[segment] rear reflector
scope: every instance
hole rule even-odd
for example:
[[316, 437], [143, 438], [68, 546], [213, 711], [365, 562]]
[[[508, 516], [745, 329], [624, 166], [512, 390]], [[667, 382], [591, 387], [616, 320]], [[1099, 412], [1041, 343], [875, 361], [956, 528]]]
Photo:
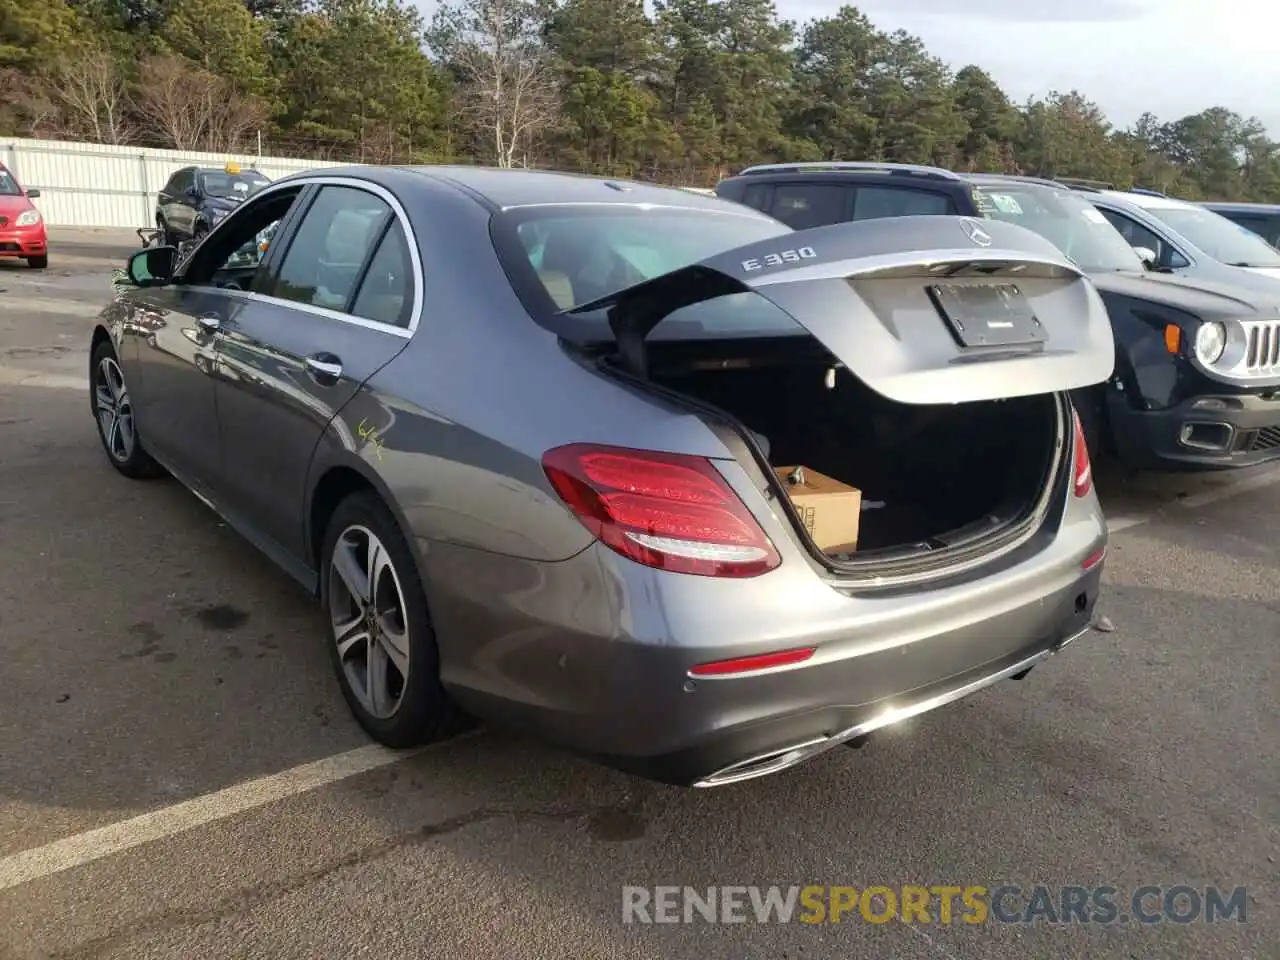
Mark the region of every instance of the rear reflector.
[[781, 559], [754, 517], [707, 458], [586, 444], [573, 444], [548, 451], [541, 462], [549, 480], [565, 504], [592, 534], [609, 548], [639, 563], [667, 571], [715, 577], [753, 577], [778, 567]]
[[1105, 558], [1106, 552], [1105, 546], [1096, 550], [1087, 557], [1082, 562], [1081, 566], [1084, 571], [1090, 570], [1097, 566]]
[[816, 647], [792, 649], [745, 657], [717, 661], [696, 665], [688, 671], [691, 676], [724, 676], [754, 672], [804, 662], [814, 655]]
[[1085, 437], [1078, 414], [1073, 409], [1072, 413], [1074, 429], [1074, 459], [1073, 488], [1075, 497], [1084, 497], [1089, 493], [1093, 485], [1090, 456]]

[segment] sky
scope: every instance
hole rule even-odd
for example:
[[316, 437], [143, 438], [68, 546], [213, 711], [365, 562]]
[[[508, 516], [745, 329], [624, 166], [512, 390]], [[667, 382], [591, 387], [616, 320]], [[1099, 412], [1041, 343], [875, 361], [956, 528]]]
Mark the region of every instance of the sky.
[[[855, 5], [881, 29], [904, 29], [922, 38], [929, 50], [956, 68], [972, 62], [986, 69], [1016, 102], [1057, 89], [1076, 89], [1101, 106], [1116, 127], [1127, 127], [1147, 110], [1166, 122], [1218, 105], [1263, 122], [1272, 137], [1280, 140], [1280, 2], [1269, 0], [865, 0]], [[831, 14], [840, 5], [832, 0], [776, 0], [782, 17], [799, 21]]]
[[[1167, 122], [1218, 105], [1263, 122], [1274, 140], [1280, 137], [1280, 0], [863, 0], [854, 4], [882, 30], [904, 29], [922, 38], [931, 51], [956, 69], [973, 62], [989, 71], [1016, 102], [1054, 90], [1076, 89], [1099, 104], [1118, 128], [1128, 127], [1146, 110]], [[841, 0], [775, 0], [781, 17], [799, 22], [836, 13]], [[438, 0], [417, 0], [429, 16]]]

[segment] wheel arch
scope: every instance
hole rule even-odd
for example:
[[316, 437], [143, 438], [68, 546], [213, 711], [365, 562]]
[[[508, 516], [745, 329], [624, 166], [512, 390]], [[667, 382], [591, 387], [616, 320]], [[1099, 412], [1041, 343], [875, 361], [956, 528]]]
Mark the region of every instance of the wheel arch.
[[91, 337], [90, 350], [91, 356], [97, 350], [101, 343], [105, 342], [111, 344], [114, 348], [114, 340], [110, 332], [105, 325], [99, 322], [95, 324]]
[[321, 566], [325, 530], [338, 505], [354, 494], [364, 492], [373, 494], [386, 506], [394, 519], [412, 554], [418, 577], [426, 588], [426, 572], [417, 542], [410, 527], [386, 484], [368, 464], [353, 454], [313, 464], [312, 477], [309, 482], [304, 517], [305, 548], [308, 559], [317, 573], [315, 592], [318, 596], [320, 579], [324, 575]]

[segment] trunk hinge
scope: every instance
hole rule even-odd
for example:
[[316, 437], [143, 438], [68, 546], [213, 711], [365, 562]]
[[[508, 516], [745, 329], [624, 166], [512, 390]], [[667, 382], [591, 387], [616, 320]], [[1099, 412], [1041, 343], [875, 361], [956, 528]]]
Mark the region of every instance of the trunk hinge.
[[608, 322], [615, 339], [620, 364], [627, 372], [642, 379], [647, 379], [647, 353], [645, 346], [646, 329], [635, 321], [635, 315], [639, 312], [634, 308], [629, 309], [625, 303], [619, 303], [608, 311]]

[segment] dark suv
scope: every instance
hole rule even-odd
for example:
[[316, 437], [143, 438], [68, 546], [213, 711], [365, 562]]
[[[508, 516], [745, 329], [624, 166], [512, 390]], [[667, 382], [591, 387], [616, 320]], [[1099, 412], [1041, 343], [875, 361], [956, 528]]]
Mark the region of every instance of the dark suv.
[[163, 244], [177, 247], [185, 241], [198, 240], [238, 205], [270, 182], [266, 176], [253, 169], [242, 170], [237, 164], [229, 164], [222, 168], [190, 166], [175, 171], [160, 192], [155, 213], [156, 226], [161, 231]]
[[1057, 181], [992, 174], [960, 174], [938, 168], [905, 164], [840, 163], [755, 165], [717, 185], [717, 194], [767, 213], [798, 230], [851, 220], [937, 214], [1006, 220], [1039, 232], [1088, 273], [1108, 308], [1118, 350], [1113, 378], [1074, 397], [1092, 447], [1108, 451], [1131, 466], [1164, 469], [1244, 466], [1280, 458], [1280, 284], [1276, 294], [1152, 272], [1108, 220], [1082, 194]]

